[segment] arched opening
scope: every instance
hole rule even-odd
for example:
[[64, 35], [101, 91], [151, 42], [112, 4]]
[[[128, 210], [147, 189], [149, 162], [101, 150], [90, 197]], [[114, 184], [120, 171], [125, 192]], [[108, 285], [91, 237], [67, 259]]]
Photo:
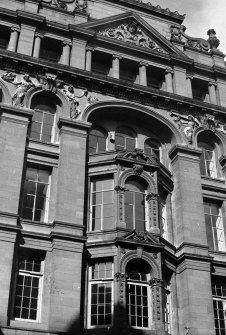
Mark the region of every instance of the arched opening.
[[151, 314], [151, 298], [149, 282], [151, 278], [151, 267], [145, 260], [138, 258], [140, 259], [133, 259], [129, 261], [126, 267], [127, 280], [126, 287], [126, 305], [128, 325], [133, 327], [142, 328], [148, 328], [150, 327], [152, 315]]
[[106, 133], [103, 129], [99, 128], [92, 128], [89, 134], [88, 146], [89, 150], [89, 154], [101, 152], [106, 151], [106, 137], [107, 139]]
[[130, 151], [134, 151], [134, 150], [136, 146], [136, 140], [134, 132], [130, 129], [126, 127], [120, 127], [116, 129], [115, 134], [115, 143], [116, 149], [120, 149]]
[[34, 109], [34, 114], [32, 120], [30, 136], [31, 139], [39, 140], [47, 143], [56, 141], [57, 136], [56, 135], [56, 121], [61, 103], [61, 101], [54, 95], [48, 92], [43, 92], [36, 94], [33, 98], [31, 102], [31, 109]]
[[126, 229], [131, 230], [135, 229], [138, 231], [144, 231], [146, 228], [146, 224], [148, 220], [148, 208], [146, 200], [146, 196], [148, 185], [146, 181], [142, 178], [138, 176], [131, 176], [126, 180], [125, 185], [125, 196], [124, 201], [125, 215]]

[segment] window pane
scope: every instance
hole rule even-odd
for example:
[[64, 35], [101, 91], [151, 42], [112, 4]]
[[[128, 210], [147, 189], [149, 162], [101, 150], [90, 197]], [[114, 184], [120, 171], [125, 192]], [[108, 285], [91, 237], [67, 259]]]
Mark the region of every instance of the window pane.
[[135, 139], [127, 138], [126, 141], [126, 150], [130, 151], [134, 151], [135, 147]]

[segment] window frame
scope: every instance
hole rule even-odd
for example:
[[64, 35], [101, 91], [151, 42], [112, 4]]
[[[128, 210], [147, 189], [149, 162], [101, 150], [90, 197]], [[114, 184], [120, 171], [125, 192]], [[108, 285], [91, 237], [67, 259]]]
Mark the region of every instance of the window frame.
[[[29, 137], [31, 140], [38, 141], [45, 143], [55, 143], [56, 131], [56, 116], [57, 110], [55, 113], [51, 113], [47, 111], [38, 109], [34, 109], [34, 114], [35, 116], [35, 112], [42, 113], [42, 122], [37, 122], [32, 120], [31, 125], [30, 135]], [[42, 139], [43, 133], [44, 118], [44, 114], [53, 115], [53, 122], [51, 130], [51, 134], [49, 135], [50, 137], [50, 141], [46, 141]], [[34, 123], [39, 124], [41, 124], [41, 129], [39, 135], [39, 139], [35, 138], [32, 137], [32, 126]]]
[[[127, 149], [127, 139], [133, 139], [134, 141], [134, 149], [131, 151], [134, 151], [137, 147], [137, 135], [133, 130], [128, 127], [124, 126], [121, 126], [115, 129], [115, 149], [118, 150], [125, 150], [130, 151], [132, 150]], [[120, 135], [124, 135], [118, 137], [123, 137], [124, 141], [124, 145], [123, 146], [119, 145], [117, 145], [117, 136]], [[129, 131], [127, 132], [132, 134], [130, 135], [126, 134], [126, 131]], [[125, 133], [119, 131], [125, 131]]]
[[[113, 216], [113, 221], [114, 223], [116, 218], [115, 203], [115, 184], [114, 175], [100, 175], [98, 176], [92, 176], [90, 179], [90, 187], [89, 208], [89, 231], [101, 231], [105, 230], [104, 225], [104, 218], [105, 220], [104, 213], [104, 205], [112, 205]], [[94, 183], [95, 182], [97, 181], [100, 180], [103, 182], [107, 180], [111, 180], [112, 182], [112, 189], [103, 189], [103, 185], [101, 191], [95, 192], [93, 191]], [[95, 229], [95, 224], [94, 207], [98, 206], [102, 207], [101, 208], [101, 214], [100, 221], [101, 229]], [[111, 203], [104, 203], [104, 192], [109, 192], [112, 191], [113, 195], [113, 202]], [[99, 204], [94, 204], [93, 201], [93, 197], [94, 193], [101, 193], [101, 198], [102, 202]]]
[[[88, 144], [88, 154], [90, 155], [95, 154], [102, 153], [107, 151], [107, 134], [105, 130], [101, 128], [97, 127], [95, 127], [91, 129], [89, 133]], [[100, 138], [104, 138], [105, 140], [105, 146], [104, 150], [99, 150], [98, 145], [99, 147], [99, 141], [96, 142], [95, 152], [90, 152], [90, 148], [94, 148], [92, 147], [90, 147], [90, 136], [94, 136], [99, 139]], [[97, 131], [99, 132], [104, 136], [102, 137], [95, 135], [92, 134], [92, 131]]]
[[[114, 269], [114, 264], [113, 259], [109, 259], [105, 259], [105, 262], [101, 259], [95, 259], [97, 260], [93, 260], [92, 264], [88, 265], [88, 291], [87, 296], [88, 294], [87, 313], [87, 329], [104, 328], [113, 326], [114, 318], [114, 296], [115, 292], [114, 287], [113, 273]], [[92, 286], [96, 284], [109, 284], [110, 282], [111, 290], [111, 324], [95, 325], [91, 325], [91, 315], [92, 317], [91, 310], [91, 303], [92, 299], [91, 294]], [[107, 263], [106, 262], [108, 260], [111, 262], [112, 277], [101, 278], [103, 279], [98, 278], [96, 279], [92, 278], [92, 266], [95, 264]], [[97, 305], [98, 307], [98, 302]]]
[[[210, 235], [208, 233], [211, 229], [212, 236], [211, 234], [212, 241], [211, 239], [211, 243], [213, 246], [213, 250], [211, 245], [210, 249], [217, 252], [226, 252], [226, 239], [224, 223], [222, 210], [222, 206], [219, 202], [215, 202], [208, 199], [204, 199], [203, 203], [204, 207], [204, 216], [206, 228], [207, 238], [207, 243], [209, 244], [210, 240], [209, 242], [208, 236]], [[212, 214], [211, 207], [216, 206], [217, 206], [218, 210], [218, 215], [217, 215], [213, 213]], [[216, 227], [214, 227], [213, 222], [214, 222], [213, 217], [216, 218], [216, 222]], [[211, 225], [209, 228], [209, 223], [206, 219], [206, 215], [207, 216], [209, 217], [208, 221], [210, 221]], [[219, 245], [221, 243], [223, 244], [223, 250], [221, 247], [221, 251]], [[205, 210], [207, 206], [208, 205], [209, 210], [207, 213]], [[221, 242], [220, 237], [223, 236], [223, 241]], [[218, 229], [217, 230], [217, 225], [220, 226], [220, 229]], [[218, 218], [220, 222], [220, 224], [217, 222]], [[221, 234], [217, 231], [220, 230]], [[219, 233], [220, 235], [219, 239], [218, 240]]]
[[[47, 169], [42, 169], [38, 167], [28, 166], [27, 166], [25, 174], [23, 189], [22, 203], [21, 208], [21, 218], [24, 220], [29, 220], [35, 222], [46, 222], [48, 221], [49, 211], [49, 207], [51, 180], [51, 171]], [[37, 181], [37, 178], [35, 181], [31, 180], [29, 181], [35, 183], [35, 193], [34, 195], [30, 193], [25, 193], [25, 183], [30, 180], [26, 177], [28, 169], [31, 169], [39, 171], [44, 171], [48, 172], [49, 176], [48, 177], [48, 183], [41, 182]], [[44, 213], [43, 220], [34, 220], [36, 208], [37, 190], [37, 184], [42, 184], [46, 185], [47, 188], [44, 200]], [[31, 207], [24, 206], [24, 200], [26, 195], [34, 196], [34, 198], [32, 210], [32, 219], [24, 218], [23, 215], [23, 208], [27, 208], [31, 209]]]
[[[11, 318], [12, 320], [26, 322], [39, 323], [41, 322], [42, 304], [43, 297], [44, 277], [44, 269], [45, 261], [44, 257], [41, 257], [37, 255], [36, 257], [29, 256], [28, 253], [29, 249], [28, 249], [26, 254], [19, 255], [17, 259], [17, 266], [14, 277], [14, 285], [13, 296]], [[32, 319], [26, 318], [15, 317], [15, 310], [17, 282], [19, 276], [29, 277], [34, 278], [39, 278], [38, 291], [37, 302], [36, 319]], [[19, 262], [20, 258], [23, 258], [28, 260], [31, 259], [39, 260], [40, 262], [40, 272], [24, 270], [25, 269], [19, 269]]]
[[[223, 335], [226, 333], [226, 313], [225, 315], [224, 322], [225, 326], [224, 330], [223, 328], [216, 328], [216, 321], [217, 319], [218, 325], [219, 326], [222, 319], [219, 318], [219, 302], [222, 303], [222, 306], [225, 305], [225, 309], [222, 310], [225, 311], [226, 311], [226, 294], [224, 298], [224, 294], [220, 295], [214, 294], [215, 293], [214, 290], [217, 290], [215, 291], [220, 290], [213, 286], [219, 284], [221, 287], [221, 292], [223, 292], [222, 285], [223, 279], [222, 277], [220, 281], [219, 279], [214, 281], [212, 279], [212, 292], [213, 302], [214, 314], [215, 332], [218, 329], [218, 334], [221, 335], [221, 330], [223, 330]], [[215, 307], [216, 305], [217, 315], [218, 317], [216, 318], [215, 315]]]

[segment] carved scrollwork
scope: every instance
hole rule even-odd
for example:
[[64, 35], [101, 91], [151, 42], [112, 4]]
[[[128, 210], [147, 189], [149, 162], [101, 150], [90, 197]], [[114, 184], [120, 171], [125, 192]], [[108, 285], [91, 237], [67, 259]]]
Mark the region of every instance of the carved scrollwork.
[[99, 35], [116, 39], [120, 41], [131, 43], [137, 45], [141, 47], [148, 48], [152, 50], [160, 52], [164, 52], [165, 51], [161, 48], [152, 40], [147, 36], [144, 33], [139, 26], [135, 22], [131, 21], [126, 24], [122, 24], [117, 27], [109, 28], [99, 32]]
[[126, 273], [122, 273], [119, 272], [115, 273], [114, 277], [116, 280], [117, 281], [126, 281], [126, 280], [128, 276]]

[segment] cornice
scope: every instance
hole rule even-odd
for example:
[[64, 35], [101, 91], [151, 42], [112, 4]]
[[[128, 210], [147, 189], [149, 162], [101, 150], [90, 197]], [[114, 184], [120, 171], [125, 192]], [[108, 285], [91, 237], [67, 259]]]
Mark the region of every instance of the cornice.
[[22, 117], [25, 117], [29, 119], [33, 116], [34, 111], [30, 109], [27, 109], [15, 107], [11, 105], [7, 105], [3, 103], [0, 103], [0, 114], [5, 113], [15, 115]]
[[187, 115], [191, 114], [194, 110], [198, 113], [203, 114], [207, 113], [212, 114], [222, 114], [224, 117], [226, 113], [226, 108], [221, 106], [194, 100], [194, 99], [148, 87], [147, 87], [108, 77], [98, 74], [76, 68], [39, 59], [30, 56], [22, 55], [17, 53], [4, 50], [0, 50], [0, 67], [3, 69], [7, 68], [10, 71], [18, 73], [23, 73], [28, 72], [31, 76], [42, 75], [47, 71], [52, 73], [58, 75], [59, 79], [69, 84], [74, 82], [76, 86], [84, 89], [85, 87], [89, 90], [111, 96], [120, 99], [138, 103], [150, 107], [161, 108], [172, 112], [173, 111]]
[[17, 13], [17, 17], [21, 19], [26, 22], [30, 22], [28, 23], [35, 25], [39, 23], [43, 23], [45, 19], [45, 17], [38, 14], [33, 13], [25, 11], [19, 10], [17, 10], [16, 13]]
[[[171, 12], [168, 8], [166, 9], [161, 8], [159, 5], [157, 6], [150, 5], [141, 1], [127, 0], [115, 0], [115, 2], [121, 5], [147, 13], [147, 14], [162, 18], [175, 23], [181, 24], [185, 18], [185, 15], [182, 15], [177, 12]], [[111, 2], [112, 4], [112, 0], [103, 0], [106, 2]]]

